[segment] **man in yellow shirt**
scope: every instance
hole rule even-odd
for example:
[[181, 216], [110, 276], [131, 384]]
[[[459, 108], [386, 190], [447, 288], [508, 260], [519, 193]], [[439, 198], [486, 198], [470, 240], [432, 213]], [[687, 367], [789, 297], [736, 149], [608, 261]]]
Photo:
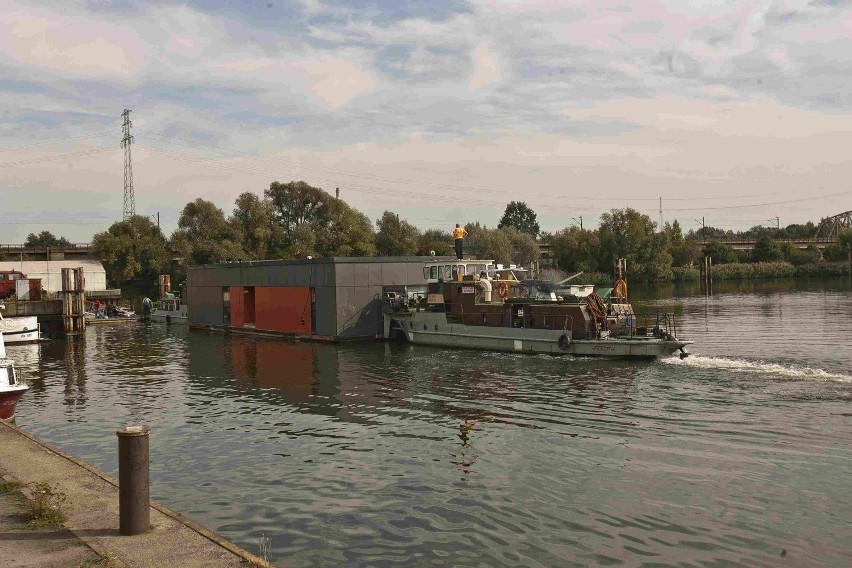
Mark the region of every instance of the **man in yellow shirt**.
[[453, 234], [455, 245], [455, 250], [457, 257], [460, 261], [463, 257], [463, 238], [467, 235], [467, 231], [458, 224], [456, 224]]

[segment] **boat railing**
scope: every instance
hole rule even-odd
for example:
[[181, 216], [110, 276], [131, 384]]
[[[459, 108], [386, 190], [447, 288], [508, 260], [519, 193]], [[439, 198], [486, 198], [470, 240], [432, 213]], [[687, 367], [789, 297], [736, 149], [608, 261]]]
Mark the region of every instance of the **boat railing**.
[[632, 327], [632, 334], [652, 336], [660, 338], [677, 338], [677, 321], [674, 313], [662, 312], [659, 310], [652, 314], [638, 314], [634, 317], [634, 321], [638, 324]]

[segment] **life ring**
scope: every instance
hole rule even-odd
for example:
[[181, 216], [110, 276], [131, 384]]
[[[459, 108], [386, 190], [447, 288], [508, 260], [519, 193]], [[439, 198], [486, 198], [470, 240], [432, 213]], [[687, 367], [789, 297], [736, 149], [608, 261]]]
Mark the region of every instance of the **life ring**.
[[503, 281], [499, 281], [497, 285], [497, 293], [499, 297], [504, 299], [508, 297], [509, 290], [509, 286], [507, 282]]
[[570, 339], [567, 334], [563, 334], [559, 337], [558, 341], [558, 345], [560, 349], [565, 350], [567, 349], [570, 343]]
[[613, 294], [614, 296], [622, 298], [627, 298], [627, 282], [623, 279], [619, 278], [616, 282], [614, 287]]

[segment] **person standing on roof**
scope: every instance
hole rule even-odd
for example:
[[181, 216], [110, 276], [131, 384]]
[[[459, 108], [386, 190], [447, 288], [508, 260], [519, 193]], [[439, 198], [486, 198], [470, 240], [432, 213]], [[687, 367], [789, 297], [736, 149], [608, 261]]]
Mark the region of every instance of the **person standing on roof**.
[[467, 231], [458, 224], [456, 224], [453, 234], [457, 259], [461, 260], [463, 257], [463, 238], [467, 235]]

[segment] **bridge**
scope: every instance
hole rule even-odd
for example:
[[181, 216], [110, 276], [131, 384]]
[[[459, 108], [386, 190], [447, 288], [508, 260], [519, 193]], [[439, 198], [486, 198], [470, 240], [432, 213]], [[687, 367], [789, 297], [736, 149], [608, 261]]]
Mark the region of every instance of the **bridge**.
[[837, 239], [841, 231], [845, 230], [852, 229], [852, 211], [848, 211], [825, 219], [820, 223], [815, 236], [825, 236]]
[[[790, 243], [798, 249], [807, 249], [812, 246], [819, 250], [823, 250], [831, 244], [838, 242], [838, 238], [836, 237], [819, 237], [795, 239], [772, 239], [774, 243], [780, 246], [785, 243]], [[736, 250], [752, 250], [759, 239], [755, 237], [723, 236], [721, 237], [715, 237], [702, 240], [702, 244], [707, 243], [713, 240], [731, 247]]]
[[23, 244], [0, 244], [0, 258], [7, 260], [13, 260], [19, 258], [23, 260], [69, 260], [91, 258], [91, 244], [87, 243], [72, 243], [67, 245], [62, 245], [54, 247], [30, 246]]

